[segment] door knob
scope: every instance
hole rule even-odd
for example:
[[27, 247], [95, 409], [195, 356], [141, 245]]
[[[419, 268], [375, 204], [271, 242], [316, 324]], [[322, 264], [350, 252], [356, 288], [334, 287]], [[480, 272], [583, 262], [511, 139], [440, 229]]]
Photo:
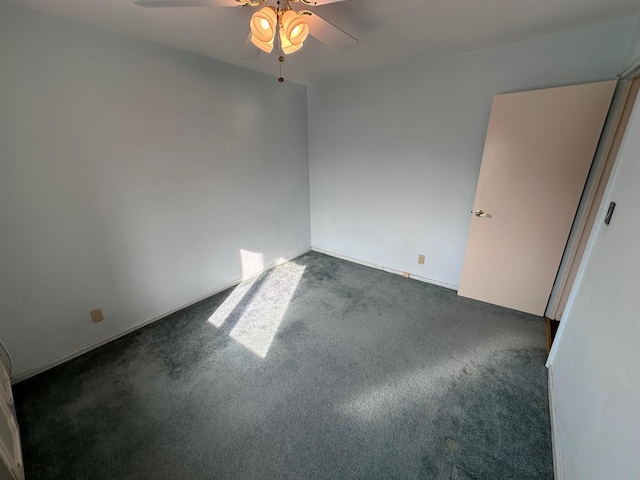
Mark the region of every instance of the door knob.
[[483, 212], [483, 210], [477, 210], [474, 212], [476, 217], [478, 217], [491, 218], [491, 214]]

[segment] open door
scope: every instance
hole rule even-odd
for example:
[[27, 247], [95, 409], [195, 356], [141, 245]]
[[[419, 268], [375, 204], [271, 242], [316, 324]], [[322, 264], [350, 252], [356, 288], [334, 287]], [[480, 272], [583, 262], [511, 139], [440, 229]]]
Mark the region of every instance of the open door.
[[493, 101], [459, 289], [459, 295], [543, 316], [589, 170], [616, 86], [616, 80], [596, 83], [500, 95], [496, 96]]

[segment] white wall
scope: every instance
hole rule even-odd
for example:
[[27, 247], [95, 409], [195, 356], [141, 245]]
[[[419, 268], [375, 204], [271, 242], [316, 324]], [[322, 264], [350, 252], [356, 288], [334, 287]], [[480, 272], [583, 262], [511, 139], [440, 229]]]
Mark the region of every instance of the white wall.
[[[613, 79], [621, 70], [635, 23], [634, 19], [572, 31], [440, 60], [355, 76], [309, 87], [309, 138], [312, 244], [316, 248], [402, 271], [453, 286], [458, 286], [492, 98], [500, 93]], [[425, 266], [417, 265], [418, 253], [426, 254]]]
[[[14, 356], [18, 375], [89, 343], [198, 298], [244, 275], [240, 249], [260, 254], [265, 265], [310, 248], [306, 86], [278, 83], [271, 77], [33, 11], [9, 2], [0, 1], [0, 324], [0, 336]], [[107, 320], [98, 324], [91, 323], [89, 309], [102, 306]]]
[[[640, 216], [637, 211], [640, 199], [640, 103], [637, 101], [593, 232], [548, 363], [552, 377], [552, 394], [554, 418], [554, 445], [560, 477], [565, 480], [640, 479], [640, 376], [637, 369], [640, 364], [640, 297], [637, 292], [640, 281], [640, 254], [638, 250], [638, 238], [640, 234]], [[618, 203], [611, 223], [608, 227], [602, 223], [610, 201]]]
[[640, 17], [638, 17], [627, 52], [625, 57], [624, 64], [624, 70], [640, 65]]

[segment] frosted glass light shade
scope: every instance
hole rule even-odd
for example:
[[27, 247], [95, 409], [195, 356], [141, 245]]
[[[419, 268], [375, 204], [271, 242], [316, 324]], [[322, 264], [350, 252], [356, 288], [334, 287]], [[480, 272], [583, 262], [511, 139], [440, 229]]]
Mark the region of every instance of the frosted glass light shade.
[[287, 39], [284, 28], [280, 28], [280, 37], [281, 47], [284, 54], [289, 54], [294, 52], [302, 48], [303, 44], [301, 43], [294, 45]]
[[291, 45], [301, 45], [309, 34], [309, 28], [307, 22], [299, 14], [292, 10], [287, 10], [282, 14], [281, 21], [282, 27], [280, 33], [282, 39], [284, 30], [284, 36]]
[[250, 26], [253, 36], [260, 41], [267, 43], [271, 42], [272, 43], [276, 33], [277, 17], [276, 11], [270, 7], [265, 7], [254, 13], [251, 19]]
[[251, 38], [251, 42], [260, 49], [266, 53], [270, 53], [273, 49], [273, 43], [274, 45], [273, 39], [267, 42], [261, 40], [254, 35], [252, 34]]

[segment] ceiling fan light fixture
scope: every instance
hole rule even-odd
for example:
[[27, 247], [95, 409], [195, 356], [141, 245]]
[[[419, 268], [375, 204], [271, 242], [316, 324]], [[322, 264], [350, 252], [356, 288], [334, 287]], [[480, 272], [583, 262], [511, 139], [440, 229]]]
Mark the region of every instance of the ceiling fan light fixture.
[[304, 43], [300, 43], [295, 45], [290, 42], [286, 37], [284, 28], [280, 28], [280, 45], [284, 54], [290, 54], [295, 52], [302, 48], [303, 44]]
[[252, 15], [250, 25], [251, 31], [254, 37], [262, 42], [267, 43], [271, 42], [272, 43], [276, 33], [277, 15], [276, 11], [271, 7], [264, 7]]
[[281, 37], [282, 39], [284, 29], [284, 35], [287, 41], [292, 45], [302, 45], [309, 33], [309, 27], [305, 19], [293, 10], [286, 10], [281, 17]]

